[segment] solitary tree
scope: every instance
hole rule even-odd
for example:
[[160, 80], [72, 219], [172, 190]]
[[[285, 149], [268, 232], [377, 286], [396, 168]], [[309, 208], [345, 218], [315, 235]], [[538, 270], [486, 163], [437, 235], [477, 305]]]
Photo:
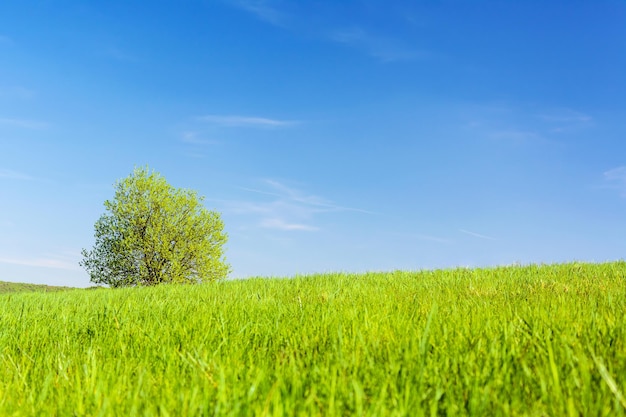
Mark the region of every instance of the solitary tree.
[[217, 280], [225, 277], [230, 270], [224, 259], [223, 246], [227, 240], [220, 214], [206, 209], [202, 204], [203, 199], [194, 191], [172, 187], [162, 176], [147, 168], [136, 168], [131, 175], [117, 182], [113, 200], [107, 200], [104, 204], [107, 211], [95, 224], [95, 245], [91, 251], [82, 250], [83, 259], [80, 263], [88, 272], [93, 283], [114, 286], [155, 285], [161, 283], [194, 283]]

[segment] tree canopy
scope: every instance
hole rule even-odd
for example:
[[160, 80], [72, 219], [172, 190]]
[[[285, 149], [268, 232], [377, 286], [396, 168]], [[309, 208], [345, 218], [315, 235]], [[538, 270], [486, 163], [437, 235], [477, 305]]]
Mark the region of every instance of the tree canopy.
[[206, 209], [202, 203], [204, 197], [199, 197], [195, 191], [173, 187], [159, 174], [146, 168], [135, 168], [132, 174], [116, 183], [114, 199], [105, 201], [106, 212], [95, 222], [95, 245], [91, 251], [82, 249], [83, 259], [80, 263], [88, 272], [93, 283], [114, 286], [154, 285], [162, 283], [193, 283], [213, 281], [226, 277], [230, 269], [224, 259], [224, 245], [227, 240], [220, 214]]

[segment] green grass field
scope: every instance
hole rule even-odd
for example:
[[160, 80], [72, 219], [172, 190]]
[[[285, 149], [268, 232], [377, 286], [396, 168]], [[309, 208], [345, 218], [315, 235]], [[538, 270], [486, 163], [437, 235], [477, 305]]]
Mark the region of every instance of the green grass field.
[[258, 279], [222, 282], [208, 285], [0, 294], [0, 416], [136, 416], [267, 415], [286, 416], [411, 415], [443, 415], [626, 416], [626, 262], [602, 264], [577, 264], [361, 274], [331, 274], [289, 279]]
[[31, 284], [8, 282], [0, 281], [0, 294], [8, 293], [21, 292], [43, 292], [60, 291], [70, 289], [67, 287], [52, 286], [36, 284]]

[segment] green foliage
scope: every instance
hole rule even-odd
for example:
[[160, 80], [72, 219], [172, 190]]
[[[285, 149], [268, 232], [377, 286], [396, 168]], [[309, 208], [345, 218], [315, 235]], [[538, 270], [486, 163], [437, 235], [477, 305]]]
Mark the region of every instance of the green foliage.
[[114, 199], [105, 201], [106, 212], [95, 224], [95, 247], [90, 251], [84, 250], [81, 265], [90, 273], [91, 281], [97, 284], [106, 284], [113, 287], [143, 285], [154, 285], [162, 283], [192, 283], [214, 281], [223, 278], [228, 274], [229, 268], [224, 259], [223, 247], [227, 239], [219, 213], [207, 210], [195, 191], [173, 188], [162, 176], [145, 168], [136, 168], [130, 176], [117, 182]]
[[280, 416], [412, 416], [437, 415], [516, 416], [626, 416], [626, 262], [596, 265], [577, 264], [435, 271], [322, 275], [289, 279], [254, 279], [205, 285], [68, 291], [60, 293], [0, 295], [0, 415], [205, 416], [265, 415]]

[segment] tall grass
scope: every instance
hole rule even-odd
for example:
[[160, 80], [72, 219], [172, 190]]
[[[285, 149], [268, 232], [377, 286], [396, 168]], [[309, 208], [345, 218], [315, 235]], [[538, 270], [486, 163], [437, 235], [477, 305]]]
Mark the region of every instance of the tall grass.
[[394, 415], [570, 415], [626, 416], [626, 262], [599, 264], [578, 264], [362, 274], [331, 274], [290, 279], [256, 279], [208, 285], [12, 294], [0, 296], [0, 415], [180, 416], [185, 415]]

